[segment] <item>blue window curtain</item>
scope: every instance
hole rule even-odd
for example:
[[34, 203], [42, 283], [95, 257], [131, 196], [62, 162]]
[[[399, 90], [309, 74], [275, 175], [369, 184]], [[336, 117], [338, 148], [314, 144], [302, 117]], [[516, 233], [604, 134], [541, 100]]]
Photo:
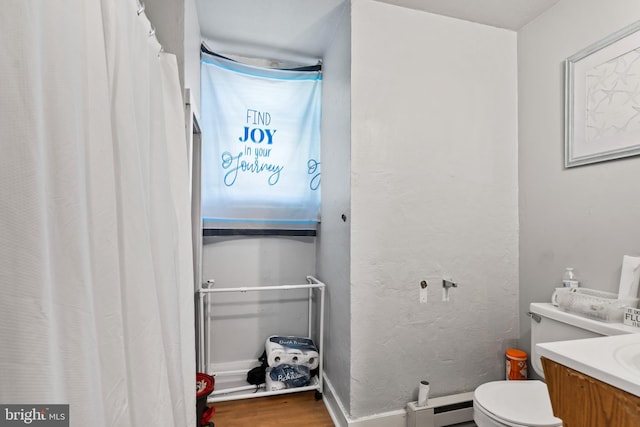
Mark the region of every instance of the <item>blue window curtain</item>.
[[309, 71], [266, 69], [247, 65], [203, 52], [201, 59], [202, 199], [203, 224], [205, 229], [252, 229], [315, 230], [319, 221], [320, 195], [320, 134], [322, 77], [320, 71]]

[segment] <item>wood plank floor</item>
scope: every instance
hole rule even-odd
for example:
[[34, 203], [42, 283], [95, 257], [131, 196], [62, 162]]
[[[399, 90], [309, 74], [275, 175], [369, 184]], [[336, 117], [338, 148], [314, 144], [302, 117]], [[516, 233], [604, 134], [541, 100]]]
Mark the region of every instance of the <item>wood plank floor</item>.
[[210, 420], [215, 423], [215, 427], [335, 427], [322, 400], [316, 400], [314, 391], [296, 393], [214, 403], [215, 414]]

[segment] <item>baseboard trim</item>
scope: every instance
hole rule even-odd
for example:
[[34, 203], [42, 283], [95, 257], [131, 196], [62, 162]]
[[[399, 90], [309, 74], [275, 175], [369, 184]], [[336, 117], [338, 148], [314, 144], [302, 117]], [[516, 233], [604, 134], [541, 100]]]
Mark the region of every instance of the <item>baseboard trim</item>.
[[396, 410], [378, 414], [351, 419], [349, 423], [349, 427], [406, 427], [406, 420], [407, 414], [405, 410]]
[[326, 374], [327, 373], [323, 373], [323, 378], [324, 382], [323, 389], [323, 400], [331, 418], [335, 426], [340, 427], [346, 427], [349, 425], [348, 416], [344, 407], [334, 388]]
[[332, 420], [337, 427], [406, 427], [406, 419], [407, 415], [406, 410], [402, 409], [368, 416], [354, 418], [349, 415], [337, 394], [325, 372], [323, 376], [324, 382], [324, 402]]

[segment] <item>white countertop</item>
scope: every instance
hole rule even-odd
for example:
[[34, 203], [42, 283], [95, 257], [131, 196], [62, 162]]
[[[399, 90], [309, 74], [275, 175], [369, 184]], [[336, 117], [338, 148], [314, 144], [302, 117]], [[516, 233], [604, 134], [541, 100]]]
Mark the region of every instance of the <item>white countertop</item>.
[[640, 370], [636, 372], [623, 365], [616, 356], [620, 350], [634, 344], [640, 344], [640, 334], [627, 334], [621, 335], [544, 343], [536, 345], [539, 355], [623, 390], [640, 397]]

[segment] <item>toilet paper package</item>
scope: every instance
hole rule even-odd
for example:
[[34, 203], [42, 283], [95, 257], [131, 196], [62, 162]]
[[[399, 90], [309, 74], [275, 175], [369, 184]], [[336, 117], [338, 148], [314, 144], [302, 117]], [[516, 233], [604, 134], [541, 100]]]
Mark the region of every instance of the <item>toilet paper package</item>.
[[269, 337], [266, 341], [265, 346], [265, 350], [267, 355], [268, 365], [272, 367], [284, 364], [299, 365], [303, 365], [310, 369], [316, 369], [319, 364], [319, 354], [317, 348], [312, 340], [308, 338], [295, 337], [289, 336], [274, 336]]
[[301, 350], [297, 349], [292, 349], [288, 348], [286, 351], [287, 354], [290, 359], [290, 363], [295, 364], [303, 364], [304, 362], [305, 356], [303, 352]]
[[298, 365], [282, 364], [277, 366], [267, 368], [266, 373], [266, 387], [267, 391], [274, 391], [289, 388], [303, 387], [309, 385], [311, 377], [309, 368], [303, 365]]
[[319, 364], [319, 353], [316, 351], [307, 351], [304, 355], [303, 361], [302, 363], [309, 367], [309, 369], [313, 370], [318, 368]]
[[278, 336], [274, 335], [269, 337], [266, 342], [266, 349], [268, 353], [271, 349], [284, 348], [290, 350], [298, 350], [303, 352], [308, 351], [318, 351], [314, 343], [310, 338], [306, 338], [289, 336]]
[[277, 375], [275, 381], [271, 376], [271, 372], [272, 368], [270, 367], [269, 366], [266, 370], [265, 381], [265, 385], [266, 391], [274, 391], [281, 390], [287, 388], [285, 383], [277, 380]]
[[287, 353], [286, 349], [275, 348], [271, 350], [267, 349], [267, 358], [268, 366], [276, 366], [282, 364], [288, 364], [293, 363], [293, 359], [291, 355]]

